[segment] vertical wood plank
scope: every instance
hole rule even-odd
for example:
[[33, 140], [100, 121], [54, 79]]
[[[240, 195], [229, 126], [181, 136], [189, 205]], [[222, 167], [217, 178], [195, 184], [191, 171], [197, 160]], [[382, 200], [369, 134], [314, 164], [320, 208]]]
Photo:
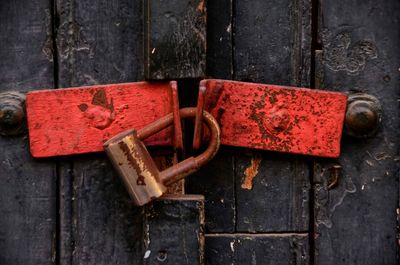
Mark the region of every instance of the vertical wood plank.
[[204, 264], [204, 197], [200, 195], [168, 195], [146, 206], [145, 236], [144, 237], [146, 247], [143, 253], [144, 263], [149, 265], [156, 264], [173, 264], [200, 265]]
[[[400, 1], [391, 0], [389, 1], [320, 1], [320, 17], [319, 36], [322, 42], [322, 52], [321, 69], [315, 69], [323, 74], [323, 79], [319, 81], [323, 87], [345, 92], [358, 91], [373, 95], [379, 99], [383, 109], [382, 126], [376, 135], [368, 139], [356, 139], [345, 136], [342, 142], [342, 152], [339, 161], [318, 161], [314, 170], [316, 246], [315, 264], [398, 264], [398, 237], [396, 240], [396, 221], [399, 204], [399, 135], [398, 131], [399, 125], [398, 90], [400, 83], [399, 74], [400, 58], [398, 54], [400, 43], [400, 34], [398, 28], [398, 22], [400, 18]], [[331, 168], [335, 165], [341, 165], [337, 184], [332, 186]]]
[[304, 232], [308, 230], [309, 208], [309, 170], [306, 162], [299, 159], [292, 155], [282, 154], [269, 155], [263, 151], [259, 153], [253, 152], [249, 155], [241, 155], [236, 158], [236, 184], [238, 208], [237, 209], [237, 227], [238, 231], [256, 232], [297, 231]]
[[[0, 250], [0, 264], [54, 264], [56, 255], [56, 179], [55, 164], [49, 160], [37, 160], [32, 158], [29, 152], [27, 135], [13, 137], [0, 137]], [[11, 90], [26, 92], [33, 89], [48, 88], [53, 87], [53, 62], [51, 24], [51, 10], [50, 1], [44, 0], [36, 0], [32, 1], [2, 1], [0, 7], [0, 92]]]
[[197, 172], [187, 178], [186, 191], [193, 194], [203, 194], [205, 197], [206, 232], [227, 232], [231, 233], [235, 232], [235, 217], [234, 176], [234, 163], [232, 150], [225, 148], [221, 148], [216, 156], [206, 165]]
[[[61, 251], [60, 264], [140, 264], [141, 259], [142, 235], [142, 208], [134, 207], [122, 183], [115, 173], [104, 154], [93, 154], [71, 158], [62, 162], [61, 169], [60, 183], [61, 239]], [[143, 7], [140, 1], [117, 0], [111, 1], [102, 0], [96, 1], [66, 0], [68, 1], [56, 1], [56, 7], [59, 24], [57, 28], [57, 40], [59, 87], [63, 87], [124, 82], [143, 80]]]
[[[306, 0], [264, 1], [241, 1], [235, 1], [234, 50], [234, 76], [237, 80], [275, 84], [305, 86], [309, 86], [311, 32], [310, 1]], [[284, 232], [307, 231], [309, 224], [309, 192], [310, 186], [307, 160], [301, 157], [267, 152], [254, 152], [249, 155], [237, 155], [236, 161], [236, 187], [237, 221], [236, 230], [242, 232], [273, 232], [280, 231]]]
[[[234, 153], [236, 149], [221, 147], [218, 153], [213, 160], [203, 167], [197, 172], [187, 178], [186, 187], [187, 193], [199, 194], [203, 194], [205, 198], [206, 232], [235, 232], [235, 226], [234, 162]], [[221, 0], [217, 1], [207, 1], [207, 74], [213, 78], [232, 79], [233, 68], [232, 61], [232, 0]]]
[[219, 1], [208, 1], [207, 4], [207, 75], [214, 78], [225, 79], [232, 79], [233, 70], [232, 53], [232, 33], [233, 29], [232, 20], [232, 0], [221, 0]]
[[205, 256], [206, 264], [211, 265], [239, 265], [244, 264], [261, 265], [298, 264], [309, 264], [308, 253], [308, 234], [232, 234], [228, 235], [214, 234], [206, 235], [206, 245]]
[[199, 78], [205, 77], [206, 61], [206, 5], [205, 0], [171, 0], [167, 1], [157, 0], [144, 0], [145, 10], [144, 9], [145, 19], [145, 77], [148, 79], [155, 79], [159, 80], [166, 79]]

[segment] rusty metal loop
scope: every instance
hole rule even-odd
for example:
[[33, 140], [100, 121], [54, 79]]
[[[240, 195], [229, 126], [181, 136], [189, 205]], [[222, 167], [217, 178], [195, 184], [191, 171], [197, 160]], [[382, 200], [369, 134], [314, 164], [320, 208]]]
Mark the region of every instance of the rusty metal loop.
[[[197, 170], [213, 158], [219, 149], [220, 143], [220, 128], [214, 117], [206, 111], [203, 111], [203, 121], [210, 130], [211, 137], [210, 138], [210, 142], [207, 148], [203, 153], [196, 157], [191, 157], [186, 159], [178, 164], [166, 169], [160, 173], [160, 180], [166, 185], [177, 181]], [[174, 118], [173, 113], [171, 113], [137, 131], [137, 137], [141, 140], [143, 140], [173, 124]], [[197, 108], [184, 108], [179, 110], [181, 118], [196, 118]]]

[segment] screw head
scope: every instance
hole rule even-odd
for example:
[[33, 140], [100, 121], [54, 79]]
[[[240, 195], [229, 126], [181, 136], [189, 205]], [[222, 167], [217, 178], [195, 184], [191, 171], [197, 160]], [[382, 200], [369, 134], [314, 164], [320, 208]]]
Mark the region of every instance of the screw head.
[[290, 121], [290, 117], [289, 112], [285, 109], [283, 108], [279, 109], [273, 108], [266, 116], [263, 122], [264, 128], [272, 134], [278, 134], [284, 131], [289, 127]]
[[381, 107], [379, 101], [374, 97], [370, 95], [362, 93], [358, 93], [350, 95], [348, 101], [348, 105], [345, 117], [345, 133], [353, 137], [360, 138], [372, 137], [376, 133], [380, 126], [381, 120]]
[[6, 92], [0, 93], [0, 134], [6, 136], [17, 135], [26, 132], [25, 117], [25, 95], [19, 92], [11, 91], [13, 92]]

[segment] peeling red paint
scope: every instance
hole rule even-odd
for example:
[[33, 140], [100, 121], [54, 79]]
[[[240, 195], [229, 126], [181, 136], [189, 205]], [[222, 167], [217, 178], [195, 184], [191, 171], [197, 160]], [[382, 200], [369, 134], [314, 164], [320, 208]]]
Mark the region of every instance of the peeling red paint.
[[206, 81], [205, 105], [204, 109], [210, 112], [221, 125], [221, 143], [227, 145], [308, 155], [328, 157], [338, 157], [340, 153], [340, 141], [342, 132], [344, 116], [347, 104], [347, 96], [342, 93], [291, 87], [250, 83], [222, 80], [210, 80]]
[[[202, 81], [205, 86], [204, 109], [212, 114], [221, 127], [221, 143], [227, 145], [325, 157], [338, 157], [340, 153], [340, 142], [348, 96], [343, 93], [270, 85], [211, 79]], [[45, 157], [103, 151], [102, 144], [112, 136], [131, 128], [140, 129], [172, 111], [172, 93], [168, 82], [156, 83], [139, 82], [133, 83], [84, 87], [55, 90], [43, 90], [28, 93], [26, 102], [31, 151], [33, 157]], [[171, 129], [169, 129], [147, 140], [147, 145], [172, 145]]]
[[[102, 151], [104, 142], [114, 135], [131, 128], [139, 129], [171, 112], [171, 104], [172, 100], [171, 91], [168, 82], [158, 83], [138, 82], [112, 85], [102, 85], [54, 90], [41, 90], [28, 93], [26, 102], [31, 154], [35, 157], [43, 157], [76, 154]], [[168, 129], [148, 139], [146, 143], [152, 145], [162, 145], [171, 144], [171, 130]]]
[[241, 188], [251, 190], [253, 186], [253, 180], [256, 176], [258, 173], [259, 168], [261, 161], [261, 159], [259, 158], [252, 158], [251, 160], [251, 164], [245, 169], [244, 174], [244, 180], [241, 186]]

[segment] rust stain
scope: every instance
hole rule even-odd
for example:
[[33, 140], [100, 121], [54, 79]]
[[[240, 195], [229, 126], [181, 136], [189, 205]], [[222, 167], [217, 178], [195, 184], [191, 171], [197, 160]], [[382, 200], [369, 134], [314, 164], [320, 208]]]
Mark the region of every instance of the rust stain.
[[130, 153], [130, 149], [126, 143], [122, 141], [123, 142], [119, 142], [119, 146], [124, 153], [128, 161], [129, 165], [130, 165], [136, 170], [138, 177], [136, 183], [138, 185], [146, 185], [144, 178], [144, 176], [139, 173], [143, 171], [141, 171], [140, 168], [135, 160], [131, 155]]
[[253, 158], [252, 157], [250, 166], [245, 169], [244, 174], [245, 176], [244, 181], [241, 186], [241, 188], [251, 190], [253, 186], [253, 180], [258, 173], [259, 168], [261, 160], [261, 158]]
[[197, 5], [197, 10], [202, 13], [204, 12], [205, 4], [204, 5], [204, 0], [200, 0], [198, 6]]
[[112, 97], [109, 103], [107, 97], [105, 90], [101, 88], [96, 91], [92, 99], [91, 106], [85, 103], [78, 105], [78, 107], [84, 115], [84, 117], [88, 119], [88, 124], [92, 127], [102, 130], [106, 129], [112, 124], [115, 119], [115, 111]]
[[88, 105], [84, 103], [82, 104], [81, 104], [77, 107], [83, 112], [84, 112], [88, 109]]

